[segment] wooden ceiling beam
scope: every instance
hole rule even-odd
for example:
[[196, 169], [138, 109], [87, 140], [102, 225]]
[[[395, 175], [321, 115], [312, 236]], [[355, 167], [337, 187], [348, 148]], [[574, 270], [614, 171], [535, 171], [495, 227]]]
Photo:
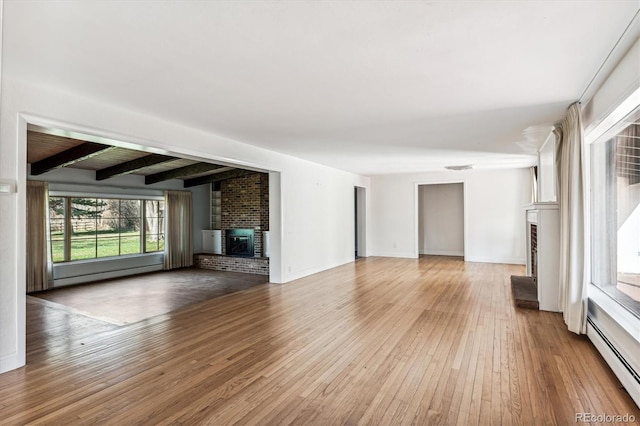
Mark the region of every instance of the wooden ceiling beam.
[[151, 154], [146, 156], [104, 168], [96, 171], [96, 180], [99, 181], [107, 179], [116, 176], [127, 174], [155, 165], [177, 160], [177, 158], [169, 156], [157, 154]]
[[233, 169], [225, 172], [189, 179], [184, 181], [184, 188], [196, 186], [209, 183], [213, 183], [223, 181], [229, 179], [247, 176], [252, 174], [261, 173], [255, 171], [240, 169]]
[[145, 184], [148, 185], [171, 179], [186, 177], [193, 175], [216, 170], [225, 167], [220, 165], [201, 162], [195, 164], [149, 175], [145, 177]]
[[43, 159], [31, 164], [31, 175], [39, 175], [55, 169], [71, 165], [90, 158], [102, 153], [115, 149], [115, 146], [104, 145], [90, 142], [87, 142], [71, 148]]

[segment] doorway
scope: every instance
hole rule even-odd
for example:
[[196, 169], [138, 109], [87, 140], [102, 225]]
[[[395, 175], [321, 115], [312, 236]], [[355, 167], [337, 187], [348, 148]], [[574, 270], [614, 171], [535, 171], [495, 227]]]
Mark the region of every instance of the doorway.
[[[172, 152], [162, 148], [125, 141], [118, 135], [111, 135], [102, 131], [87, 129], [76, 132], [69, 125], [32, 116], [27, 117], [20, 115], [18, 136], [18, 159], [26, 166], [60, 153], [43, 151], [55, 148], [55, 143], [44, 143], [40, 158], [34, 160], [29, 158], [29, 135], [34, 132], [49, 138], [59, 138], [73, 146], [59, 147], [61, 153], [79, 145], [97, 149], [93, 156], [81, 156], [74, 160], [68, 160], [56, 166], [56, 179], [52, 181], [64, 191], [80, 194], [84, 197], [97, 197], [96, 185], [107, 189], [106, 194], [122, 193], [120, 198], [128, 200], [156, 196], [155, 192], [176, 188], [170, 187], [158, 189], [162, 181], [169, 180], [176, 184], [183, 180], [182, 187], [202, 188], [202, 197], [194, 209], [199, 213], [199, 221], [204, 229], [210, 227], [210, 185], [196, 180], [215, 175], [218, 177], [238, 169], [237, 165], [229, 162], [217, 164], [215, 168], [207, 166], [219, 161], [215, 158], [200, 157], [176, 151]], [[16, 337], [17, 353], [23, 357], [18, 363], [24, 364], [28, 335], [30, 348], [45, 356], [47, 351], [39, 352], [34, 343], [38, 333], [44, 337], [47, 332], [43, 327], [38, 328], [37, 321], [27, 324], [28, 312], [34, 313], [31, 317], [46, 321], [55, 318], [65, 320], [73, 310], [51, 309], [52, 303], [43, 299], [27, 296], [24, 284], [19, 289], [16, 306], [16, 322], [18, 330]], [[281, 198], [280, 173], [252, 166], [251, 173], [269, 173], [269, 184], [261, 195], [261, 200], [268, 200], [266, 219], [269, 225], [270, 236], [269, 281], [279, 283], [282, 279], [280, 248]], [[76, 336], [86, 331], [91, 335], [96, 330], [111, 330], [118, 325], [80, 315], [80, 320], [65, 323], [66, 330], [56, 336], [64, 339], [75, 330]], [[93, 168], [80, 168], [81, 161], [98, 161], [98, 155], [110, 155], [121, 169], [118, 175], [109, 176], [104, 179], [113, 177], [114, 181], [104, 185], [93, 182], [98, 170], [109, 168], [114, 169], [115, 164], [101, 164]], [[26, 229], [26, 180], [34, 172], [31, 168], [31, 174], [26, 173], [18, 181], [18, 201], [21, 213], [18, 217], [19, 229]], [[142, 161], [135, 170], [153, 167], [143, 174], [123, 169], [125, 165], [134, 166], [137, 161]], [[18, 251], [26, 251], [26, 238], [24, 233], [18, 237]], [[139, 266], [141, 259], [150, 254], [146, 252], [135, 258], [134, 266]], [[19, 260], [18, 269], [26, 271], [24, 256]], [[167, 177], [167, 173], [178, 173], [193, 172], [193, 174]], [[76, 175], [86, 177], [87, 172], [95, 175], [90, 179], [72, 178]], [[196, 170], [185, 170], [200, 165], [204, 168], [201, 173]], [[117, 152], [126, 152], [130, 156], [118, 157]], [[148, 244], [147, 238], [141, 238], [143, 248]], [[146, 182], [150, 178], [159, 179], [161, 174], [163, 178], [154, 182]], [[203, 241], [193, 238], [194, 245]], [[193, 180], [193, 185], [186, 184], [189, 179]], [[145, 185], [155, 185], [153, 190]], [[166, 166], [166, 170], [160, 170], [160, 166]], [[69, 173], [59, 172], [66, 168]], [[137, 180], [135, 185], [128, 180]], [[43, 308], [47, 315], [41, 315]], [[194, 228], [198, 225], [194, 219]], [[77, 265], [89, 265], [81, 262]], [[56, 303], [58, 308], [64, 305]], [[151, 163], [143, 161], [148, 158]], [[266, 276], [258, 278], [267, 280]]]
[[359, 187], [354, 187], [354, 237], [355, 259], [362, 257], [366, 257], [366, 200], [366, 193], [365, 188]]
[[463, 183], [445, 183], [441, 184], [432, 184], [418, 185], [418, 255], [464, 256], [464, 190]]

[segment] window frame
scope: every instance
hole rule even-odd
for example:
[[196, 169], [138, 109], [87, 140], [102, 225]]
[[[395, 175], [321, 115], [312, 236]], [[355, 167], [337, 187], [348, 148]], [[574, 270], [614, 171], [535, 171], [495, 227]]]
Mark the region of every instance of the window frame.
[[[630, 315], [640, 320], [640, 302], [634, 299], [617, 288], [618, 257], [616, 253], [615, 264], [603, 266], [612, 269], [616, 279], [608, 279], [606, 283], [595, 283], [601, 281], [602, 271], [595, 270], [603, 264], [597, 265], [594, 259], [595, 251], [599, 249], [594, 240], [596, 236], [596, 222], [600, 215], [595, 215], [596, 201], [594, 194], [598, 189], [594, 181], [594, 175], [598, 166], [594, 157], [594, 151], [597, 145], [603, 146], [611, 141], [619, 133], [627, 127], [629, 121], [640, 116], [640, 104], [636, 104], [623, 115], [612, 114], [586, 136], [585, 141], [586, 150], [585, 155], [588, 165], [585, 179], [588, 186], [588, 208], [587, 212], [588, 222], [586, 229], [588, 234], [585, 240], [589, 247], [590, 256], [589, 261], [589, 297], [600, 293], [600, 300], [604, 294], [624, 311], [626, 315]], [[615, 154], [612, 161], [616, 162]], [[617, 233], [616, 235], [616, 247], [617, 245]], [[601, 184], [606, 186], [606, 182]]]

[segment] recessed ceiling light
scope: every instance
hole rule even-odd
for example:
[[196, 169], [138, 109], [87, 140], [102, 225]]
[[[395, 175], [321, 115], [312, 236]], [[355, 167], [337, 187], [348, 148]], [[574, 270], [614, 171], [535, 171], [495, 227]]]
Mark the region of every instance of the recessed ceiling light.
[[471, 164], [467, 164], [469, 165], [457, 165], [445, 166], [446, 169], [451, 170], [459, 171], [464, 170], [469, 170], [473, 168], [473, 165]]

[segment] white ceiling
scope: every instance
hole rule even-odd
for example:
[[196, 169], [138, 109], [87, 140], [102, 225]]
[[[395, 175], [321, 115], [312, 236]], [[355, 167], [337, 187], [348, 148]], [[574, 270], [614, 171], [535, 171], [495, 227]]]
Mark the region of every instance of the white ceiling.
[[52, 1], [4, 1], [3, 73], [7, 76], [25, 78], [97, 98], [252, 144], [364, 175], [435, 170], [447, 165], [472, 163], [479, 167], [529, 166], [553, 123], [562, 118], [566, 107], [580, 97], [638, 9], [638, 1], [446, 1], [436, 2], [360, 1], [148, 1], [74, 2]]

